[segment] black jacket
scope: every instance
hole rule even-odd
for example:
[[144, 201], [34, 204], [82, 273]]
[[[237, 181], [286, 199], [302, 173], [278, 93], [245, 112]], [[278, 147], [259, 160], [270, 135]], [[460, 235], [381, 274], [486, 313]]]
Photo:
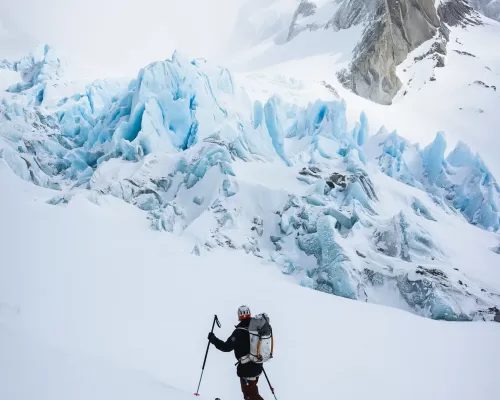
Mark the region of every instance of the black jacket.
[[[238, 361], [242, 357], [248, 355], [250, 352], [250, 337], [248, 331], [244, 330], [248, 328], [250, 320], [243, 320], [238, 324], [230, 337], [225, 342], [215, 337], [212, 338], [211, 342], [218, 350], [226, 352], [234, 351], [235, 356]], [[237, 376], [244, 378], [257, 377], [262, 373], [263, 369], [262, 364], [255, 363], [250, 361], [250, 362], [243, 364], [239, 363], [237, 369]], [[239, 328], [245, 328], [243, 329], [237, 329]]]

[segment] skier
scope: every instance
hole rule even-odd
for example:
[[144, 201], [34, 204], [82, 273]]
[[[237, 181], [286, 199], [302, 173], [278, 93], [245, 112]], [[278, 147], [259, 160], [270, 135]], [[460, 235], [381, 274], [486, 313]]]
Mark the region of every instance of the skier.
[[239, 322], [232, 334], [225, 342], [219, 339], [211, 332], [208, 336], [209, 341], [219, 350], [225, 352], [230, 352], [234, 350], [235, 356], [238, 361], [237, 374], [240, 379], [241, 387], [245, 400], [264, 400], [259, 394], [258, 385], [259, 376], [262, 374], [263, 368], [262, 364], [256, 363], [251, 361], [241, 362], [243, 358], [250, 353], [250, 337], [248, 331], [251, 317], [251, 313], [249, 307], [243, 305], [238, 308], [238, 316]]

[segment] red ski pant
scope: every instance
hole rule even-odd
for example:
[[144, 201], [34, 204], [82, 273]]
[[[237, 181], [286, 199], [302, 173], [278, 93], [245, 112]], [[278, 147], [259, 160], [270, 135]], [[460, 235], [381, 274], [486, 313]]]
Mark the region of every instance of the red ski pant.
[[258, 385], [257, 387], [258, 381], [258, 377], [254, 379], [256, 380], [251, 380], [243, 378], [240, 378], [241, 387], [244, 397], [245, 400], [264, 400], [259, 394]]

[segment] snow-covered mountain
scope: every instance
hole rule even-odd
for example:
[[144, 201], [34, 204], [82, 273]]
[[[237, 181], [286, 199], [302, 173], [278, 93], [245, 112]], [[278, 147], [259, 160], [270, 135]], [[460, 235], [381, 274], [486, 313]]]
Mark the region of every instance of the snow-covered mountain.
[[[254, 310], [269, 312], [278, 341], [276, 356], [267, 368], [280, 399], [325, 398], [325, 394], [354, 399], [498, 398], [499, 338], [500, 298], [500, 197], [497, 125], [500, 25], [481, 16], [460, 0], [433, 3], [422, 0], [397, 2], [260, 0], [243, 6], [238, 25], [246, 40], [245, 49], [232, 64], [236, 73], [203, 59], [188, 60], [177, 52], [169, 59], [144, 66], [135, 79], [70, 82], [64, 76], [64, 63], [51, 46], [41, 46], [25, 57], [0, 61], [0, 239], [0, 398], [10, 400], [144, 398], [184, 399], [195, 389], [212, 313], [219, 313], [223, 326], [220, 337], [231, 332], [233, 319], [227, 308], [248, 302]], [[240, 389], [227, 355], [211, 351], [201, 393], [209, 398], [238, 398]], [[259, 386], [266, 399], [269, 395], [263, 379]]]
[[[361, 96], [382, 104], [390, 104], [403, 85], [396, 69], [412, 52], [427, 41], [434, 40], [433, 46], [423, 58], [432, 58], [437, 69], [444, 66], [451, 29], [488, 24], [465, 0], [437, 1], [425, 0], [409, 1], [314, 0], [264, 1], [265, 7], [252, 6], [253, 2], [247, 2], [241, 11], [240, 22], [236, 24], [237, 37], [253, 35], [253, 50], [239, 62], [251, 67], [272, 65], [277, 62], [325, 53], [337, 54], [336, 67], [330, 69], [331, 78], [336, 77], [348, 89]], [[276, 49], [285, 46], [288, 50]], [[272, 25], [265, 21], [275, 21]]]
[[[304, 286], [349, 298], [395, 306], [431, 318], [453, 320], [492, 319], [500, 306], [500, 272], [495, 268], [498, 256], [492, 249], [499, 243], [495, 233], [500, 227], [500, 187], [482, 159], [461, 142], [445, 159], [446, 141], [440, 132], [432, 144], [422, 149], [394, 133], [389, 135], [384, 129], [371, 138], [368, 134], [368, 119], [363, 113], [354, 128], [348, 128], [345, 101], [317, 101], [303, 107], [274, 95], [264, 103], [253, 101], [228, 71], [203, 60], [189, 61], [174, 53], [171, 60], [154, 63], [141, 70], [137, 78], [126, 85], [119, 82], [93, 82], [82, 92], [57, 100], [46, 98], [47, 93], [57, 94], [61, 79], [57, 74], [41, 73], [52, 67], [54, 57], [28, 57], [37, 73], [22, 74], [23, 84], [10, 85], [2, 101], [0, 131], [2, 135], [1, 159], [20, 177], [38, 185], [61, 190], [47, 202], [60, 206], [81, 195], [99, 205], [102, 195], [112, 195], [141, 208], [155, 230], [174, 232], [194, 238], [193, 253], [200, 255], [218, 247], [239, 250], [275, 263]], [[466, 242], [459, 244], [448, 232], [460, 229]], [[477, 256], [488, 273], [476, 269]]]
[[[348, 105], [346, 110], [349, 123], [356, 120], [363, 111], [370, 122], [370, 133], [375, 135], [383, 124], [390, 132], [395, 130], [408, 140], [428, 145], [433, 141], [437, 132], [444, 131], [452, 148], [462, 141], [481, 154], [486, 163], [496, 175], [500, 174], [497, 152], [500, 143], [499, 136], [490, 134], [492, 127], [500, 125], [500, 116], [496, 111], [499, 102], [500, 40], [500, 24], [477, 13], [463, 3], [453, 1], [436, 4], [439, 28], [417, 47], [407, 45], [402, 53], [391, 52], [389, 59], [378, 50], [371, 59], [366, 52], [359, 53], [368, 28], [373, 27], [366, 12], [355, 14], [361, 22], [348, 28], [336, 28], [326, 23], [333, 14], [338, 15], [348, 5], [365, 4], [361, 2], [345, 2], [345, 7], [331, 9], [332, 2], [317, 3], [313, 13], [302, 22], [302, 17], [295, 16], [297, 32], [288, 41], [284, 39], [291, 30], [284, 28], [256, 44], [236, 57], [232, 65], [252, 97], [264, 101], [275, 92], [303, 106], [318, 99], [345, 99]], [[375, 71], [382, 65], [390, 66], [390, 74], [399, 90], [391, 95], [391, 106], [380, 105], [356, 95], [350, 86], [345, 87], [343, 77], [348, 76], [357, 54], [367, 62], [368, 69]], [[268, 2], [283, 20], [292, 21], [297, 2]], [[378, 91], [381, 87], [369, 78], [366, 82], [370, 91]], [[399, 53], [397, 66], [392, 57]], [[323, 24], [309, 22], [319, 19]], [[384, 75], [376, 73], [381, 80]]]

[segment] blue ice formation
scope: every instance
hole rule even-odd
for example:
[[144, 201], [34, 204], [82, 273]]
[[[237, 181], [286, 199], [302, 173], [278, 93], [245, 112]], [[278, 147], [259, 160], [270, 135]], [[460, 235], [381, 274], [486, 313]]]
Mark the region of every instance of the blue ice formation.
[[224, 147], [209, 143], [209, 144], [201, 149], [198, 155], [192, 160], [188, 160], [183, 157], [177, 164], [176, 171], [180, 172], [185, 174], [184, 183], [185, 181], [186, 188], [190, 189], [198, 182], [203, 179], [208, 170], [214, 166], [218, 166], [222, 174], [234, 176], [235, 175], [231, 165], [232, 160], [229, 151]]
[[[322, 170], [316, 167], [301, 171], [313, 180], [309, 185], [312, 193], [301, 197], [291, 196], [280, 214], [279, 235], [270, 238], [277, 250], [272, 259], [283, 266], [284, 273], [299, 275], [302, 285], [332, 294], [354, 299], [372, 301], [379, 291], [389, 288], [414, 312], [425, 317], [454, 321], [486, 318], [495, 300], [494, 295], [460, 275], [460, 279], [449, 277], [437, 267], [447, 257], [430, 233], [420, 223], [420, 218], [435, 220], [423, 201], [413, 198], [408, 209], [387, 220], [381, 220], [374, 211], [377, 200], [369, 177], [361, 167], [362, 163], [357, 159], [357, 151], [352, 150], [351, 157], [344, 157], [348, 169], [357, 172], [343, 180], [338, 172], [327, 179], [330, 187], [335, 186], [331, 191], [327, 190]], [[355, 258], [341, 246], [342, 238], [354, 236], [361, 232], [372, 238], [372, 248], [356, 252]], [[314, 256], [317, 261], [314, 266], [299, 257], [293, 257], [294, 251], [292, 243], [307, 256]], [[361, 203], [364, 198], [369, 207]]]
[[239, 190], [239, 186], [236, 180], [233, 180], [228, 177], [226, 177], [223, 181], [223, 190], [225, 197], [229, 197], [233, 196], [237, 194]]
[[156, 210], [160, 206], [161, 202], [158, 197], [155, 193], [145, 193], [141, 194], [135, 198], [135, 202], [136, 206], [143, 210], [148, 211]]
[[266, 125], [274, 147], [276, 152], [283, 160], [286, 164], [290, 166], [291, 164], [286, 154], [285, 148], [283, 128], [282, 128], [277, 109], [280, 107], [280, 102], [278, 96], [274, 96], [270, 99], [269, 99], [264, 108], [264, 113], [265, 117]]
[[428, 208], [423, 204], [423, 202], [416, 198], [413, 198], [413, 200], [411, 206], [413, 210], [414, 210], [416, 214], [425, 218], [432, 221], [436, 221], [436, 220], [432, 215]]
[[308, 271], [308, 276], [312, 283], [312, 287], [317, 290], [344, 297], [354, 299], [358, 297], [356, 291], [356, 284], [349, 267], [349, 259], [345, 254], [342, 248], [335, 239], [336, 234], [335, 229], [336, 220], [331, 216], [326, 215], [318, 217], [317, 222], [316, 232], [308, 233], [298, 236], [297, 241], [298, 247], [308, 255], [312, 255], [316, 257], [318, 264], [317, 268]]
[[72, 141], [72, 147], [83, 148], [90, 136], [95, 132], [95, 128], [105, 117], [109, 112], [111, 107], [123, 93], [126, 88], [121, 82], [110, 80], [101, 81], [97, 80], [86, 86], [84, 93], [78, 93], [70, 97], [61, 99], [58, 103], [58, 108], [56, 113], [63, 137]]
[[475, 157], [470, 148], [470, 147], [461, 141], [459, 141], [456, 146], [454, 150], [448, 155], [447, 160], [450, 165], [454, 167], [467, 167], [473, 165], [475, 160]]
[[[226, 69], [212, 66], [203, 60], [187, 61], [175, 52], [172, 59], [151, 64], [141, 70], [137, 78], [126, 85], [109, 81], [96, 81], [86, 87], [85, 91], [59, 100], [55, 112], [58, 135], [47, 137], [44, 141], [49, 148], [56, 143], [64, 148], [56, 153], [59, 160], [56, 174], [65, 179], [84, 185], [99, 165], [113, 158], [135, 161], [155, 152], [179, 153], [200, 143], [214, 143], [226, 152], [224, 159], [271, 160], [277, 156], [290, 166], [292, 162], [284, 143], [289, 139], [309, 137], [312, 148], [300, 150], [307, 153], [316, 149], [323, 158], [343, 157], [352, 149], [360, 149], [352, 133], [346, 131], [345, 104], [341, 102], [317, 102], [303, 109], [292, 106], [275, 96], [263, 105], [257, 102], [252, 103], [244, 91], [234, 86], [232, 77]], [[41, 52], [20, 61], [15, 67], [21, 71], [33, 70], [29, 80], [37, 89], [44, 90], [45, 79], [58, 77], [60, 61], [49, 47], [44, 47]], [[4, 104], [7, 114], [21, 116], [25, 113], [24, 107], [16, 103]], [[195, 184], [206, 161], [199, 160], [196, 171], [192, 172], [188, 185]], [[39, 104], [38, 93], [26, 91], [26, 97], [32, 96], [36, 101], [30, 104]], [[227, 160], [223, 167], [230, 173]]]
[[431, 184], [436, 182], [436, 180], [443, 170], [444, 160], [444, 156], [446, 148], [446, 141], [443, 132], [438, 132], [434, 141], [422, 151], [422, 157], [424, 161], [423, 165], [429, 181]]
[[57, 79], [62, 75], [62, 69], [61, 62], [54, 49], [47, 45], [41, 45], [36, 48], [35, 52], [22, 58], [18, 61], [12, 62], [3, 61], [3, 67], [19, 72], [23, 81], [13, 85], [8, 88], [8, 92], [19, 93], [37, 87], [36, 93], [33, 94], [36, 104], [42, 104], [44, 93], [44, 86], [46, 81]]
[[264, 113], [262, 104], [260, 101], [256, 100], [254, 103], [253, 123], [253, 127], [254, 129], [258, 129], [261, 125], [263, 121], [263, 119]]
[[367, 142], [369, 129], [368, 124], [368, 119], [365, 113], [363, 111], [360, 116], [360, 124], [358, 124], [355, 128], [353, 132], [353, 137], [356, 142], [358, 146], [362, 146]]
[[19, 104], [10, 102], [3, 98], [0, 104], [0, 159], [3, 159], [16, 175], [35, 184], [56, 189], [59, 188], [59, 184], [53, 177], [61, 172], [66, 166], [62, 159], [68, 150], [64, 145], [57, 140], [59, 132], [56, 118], [51, 115], [45, 115], [35, 110], [26, 109]]
[[202, 205], [204, 201], [204, 197], [202, 196], [196, 196], [193, 198], [193, 202], [198, 205]]
[[380, 151], [376, 159], [378, 166], [382, 172], [406, 184], [425, 190], [441, 203], [445, 203], [457, 210], [471, 223], [484, 229], [496, 231], [500, 229], [500, 187], [491, 173], [479, 155], [474, 155], [468, 146], [460, 141], [453, 151], [445, 158], [446, 141], [442, 132], [438, 133], [435, 140], [422, 150], [418, 145], [413, 145], [395, 132], [385, 136], [377, 135], [370, 139], [376, 141]]
[[[64, 172], [65, 178], [84, 183], [101, 163], [117, 156], [133, 162], [155, 152], [178, 153], [202, 143], [214, 143], [225, 148], [231, 157], [249, 161], [253, 159], [270, 160], [278, 156], [287, 166], [312, 155], [316, 150], [319, 156], [327, 159], [348, 156], [352, 150], [358, 151], [358, 158], [364, 163], [364, 155], [359, 146], [365, 141], [367, 126], [366, 116], [362, 114], [360, 123], [354, 133], [347, 130], [344, 102], [330, 102], [318, 101], [304, 108], [288, 104], [277, 96], [273, 96], [263, 105], [259, 102], [252, 102], [242, 89], [234, 86], [232, 75], [225, 69], [213, 66], [203, 60], [188, 61], [176, 52], [170, 60], [152, 63], [140, 71], [137, 78], [129, 83], [127, 87], [107, 81], [97, 81], [87, 87], [85, 92], [59, 100], [57, 114], [63, 138], [68, 141], [69, 152], [64, 156], [64, 161], [68, 166]], [[287, 149], [286, 141], [304, 138], [309, 145], [298, 150]]]
[[[0, 106], [0, 159], [22, 178], [43, 186], [66, 189], [51, 204], [66, 202], [77, 193], [114, 195], [145, 211], [155, 229], [181, 233], [202, 213], [210, 213], [214, 226], [202, 246], [239, 248], [260, 256], [260, 245], [267, 246], [263, 226], [273, 235], [270, 240], [276, 251], [269, 255], [274, 260], [281, 260], [287, 274], [297, 274], [305, 286], [349, 298], [367, 300], [382, 286], [392, 286], [414, 312], [437, 319], [472, 319], [493, 304], [490, 295], [468, 281], [466, 289], [432, 265], [444, 257], [438, 244], [419, 223], [435, 219], [422, 200], [410, 198], [405, 211], [396, 210], [393, 218], [381, 220], [377, 213], [378, 194], [367, 171], [365, 150], [371, 143], [366, 116], [363, 112], [353, 130], [347, 129], [346, 102], [318, 100], [304, 107], [287, 103], [285, 99], [275, 96], [264, 102], [254, 101], [236, 84], [227, 69], [212, 66], [204, 60], [186, 60], [176, 52], [170, 60], [147, 65], [132, 82], [95, 81], [82, 92], [62, 99], [52, 108], [43, 100], [48, 80], [58, 78], [57, 65], [48, 48], [19, 68], [32, 71], [32, 87], [16, 97], [31, 98], [28, 106], [4, 98]], [[379, 168], [389, 175], [412, 186], [428, 191], [434, 199], [457, 209], [471, 222], [488, 229], [498, 229], [498, 186], [481, 159], [461, 143], [445, 158], [446, 141], [443, 134], [423, 150], [394, 133], [376, 136]], [[246, 236], [242, 229], [232, 238], [230, 232], [249, 211], [238, 212], [254, 200], [240, 201], [251, 193], [248, 182], [239, 181], [235, 161], [279, 163], [304, 166], [298, 178], [306, 182], [301, 196], [291, 193], [283, 210], [264, 210], [274, 216], [264, 220], [260, 214]], [[368, 248], [354, 249], [342, 246], [346, 241], [365, 244]], [[373, 242], [349, 240], [357, 235], [369, 236]], [[4, 68], [18, 68], [19, 64], [3, 62]], [[272, 189], [258, 187], [260, 196]], [[235, 244], [238, 236], [243, 236], [244, 244]]]
[[292, 106], [282, 113], [282, 122], [288, 118], [285, 138], [307, 139], [310, 143], [310, 150], [314, 158], [314, 150], [323, 158], [330, 159], [341, 157], [345, 157], [353, 150], [359, 151], [359, 157], [364, 163], [365, 159], [363, 152], [360, 149], [361, 143], [365, 142], [368, 127], [366, 115], [363, 112], [360, 117], [361, 123], [356, 126], [353, 131], [348, 131], [347, 127], [346, 110], [346, 105], [344, 101], [326, 101], [318, 100], [302, 109]]
[[422, 227], [414, 223], [401, 211], [389, 221], [375, 228], [373, 236], [373, 242], [378, 251], [388, 256], [400, 258], [405, 261], [411, 261], [417, 259], [434, 259], [442, 256], [442, 252], [434, 242], [432, 236]]
[[348, 265], [349, 259], [335, 240], [335, 220], [330, 216], [326, 215], [319, 218], [317, 222], [317, 235], [321, 252], [321, 258], [318, 269], [315, 273], [316, 277], [316, 289], [348, 298], [356, 299], [357, 295], [355, 289], [356, 285], [352, 276]]
[[[68, 113], [73, 114], [77, 119], [79, 116], [78, 107], [82, 107], [80, 103], [85, 103], [85, 112], [97, 118], [108, 112], [111, 105], [118, 100], [119, 96], [123, 96], [123, 92], [127, 89], [128, 83], [118, 80], [105, 79], [107, 80], [98, 80], [94, 81], [85, 87], [85, 92], [73, 94], [71, 97], [65, 97], [59, 100], [56, 106], [60, 108], [58, 112], [59, 115], [63, 114], [67, 109], [69, 109]], [[75, 106], [79, 106], [74, 110], [70, 109]]]
[[492, 174], [488, 169], [479, 155], [474, 155], [469, 147], [460, 141], [447, 158], [447, 162], [451, 171], [457, 173], [463, 170], [468, 172], [460, 184], [453, 185], [450, 189], [448, 195], [451, 200], [454, 207], [460, 211], [472, 224], [496, 231], [500, 230], [500, 186], [496, 181]]
[[[114, 157], [122, 157], [128, 160], [136, 160], [155, 151], [176, 153], [185, 150], [210, 137], [212, 141], [220, 140], [231, 143], [231, 150], [244, 158], [250, 147], [243, 134], [250, 124], [251, 108], [248, 109], [248, 121], [239, 119], [235, 106], [238, 99], [235, 99], [232, 79], [227, 70], [220, 68], [211, 68], [203, 60], [187, 61], [175, 52], [171, 60], [153, 63], [142, 69], [137, 77], [120, 96], [104, 97], [94, 86], [87, 91], [88, 105], [82, 108], [81, 101], [59, 113], [64, 135], [78, 143], [76, 159], [83, 161], [88, 160], [87, 166], [94, 167], [102, 162]], [[89, 115], [96, 114], [96, 97], [99, 101], [102, 118], [97, 118], [92, 123]], [[81, 171], [82, 165], [72, 166]]]
[[[307, 277], [302, 280], [303, 285], [318, 290], [350, 298], [370, 301], [374, 288], [376, 291], [386, 288], [393, 288], [404, 302], [417, 314], [431, 318], [451, 321], [481, 319], [487, 314], [494, 303], [494, 296], [461, 274], [459, 278], [451, 277], [435, 266], [429, 266], [435, 264], [443, 255], [437, 244], [433, 242], [431, 235], [410, 217], [401, 212], [389, 220], [374, 226], [372, 235], [374, 247], [384, 258], [381, 266], [362, 253], [356, 252], [363, 260], [362, 264], [358, 264], [347, 256], [339, 243], [340, 231], [338, 217], [328, 215], [328, 210], [324, 208], [324, 214], [316, 212], [318, 207], [306, 207], [295, 198], [294, 205], [295, 214], [288, 215], [291, 229], [297, 232], [296, 243], [298, 248], [306, 254], [317, 258], [317, 266], [306, 269]], [[301, 270], [301, 264], [286, 258], [287, 273], [293, 273]], [[272, 238], [273, 243], [278, 243], [281, 250], [286, 237], [296, 236], [286, 232], [287, 236]], [[399, 259], [393, 263], [389, 259]], [[309, 230], [305, 227], [310, 226], [314, 228]]]
[[380, 152], [377, 156], [377, 163], [380, 170], [387, 175], [400, 181], [408, 185], [416, 187], [421, 187], [418, 177], [415, 177], [411, 167], [412, 167], [411, 162], [412, 153], [420, 153], [419, 145], [412, 146], [410, 142], [400, 136], [396, 132], [392, 132], [386, 137], [379, 138], [379, 135], [373, 136], [372, 141], [377, 140], [377, 143], [380, 148]]
[[[437, 320], [456, 321], [468, 321], [477, 316], [469, 314], [462, 309], [461, 304], [464, 300], [460, 294], [448, 289], [450, 285], [449, 277], [440, 270], [436, 269], [426, 268], [419, 266], [416, 271], [409, 274], [400, 275], [397, 280], [397, 286], [402, 296], [409, 306], [420, 314]], [[481, 299], [477, 299], [478, 303], [481, 303]]]

